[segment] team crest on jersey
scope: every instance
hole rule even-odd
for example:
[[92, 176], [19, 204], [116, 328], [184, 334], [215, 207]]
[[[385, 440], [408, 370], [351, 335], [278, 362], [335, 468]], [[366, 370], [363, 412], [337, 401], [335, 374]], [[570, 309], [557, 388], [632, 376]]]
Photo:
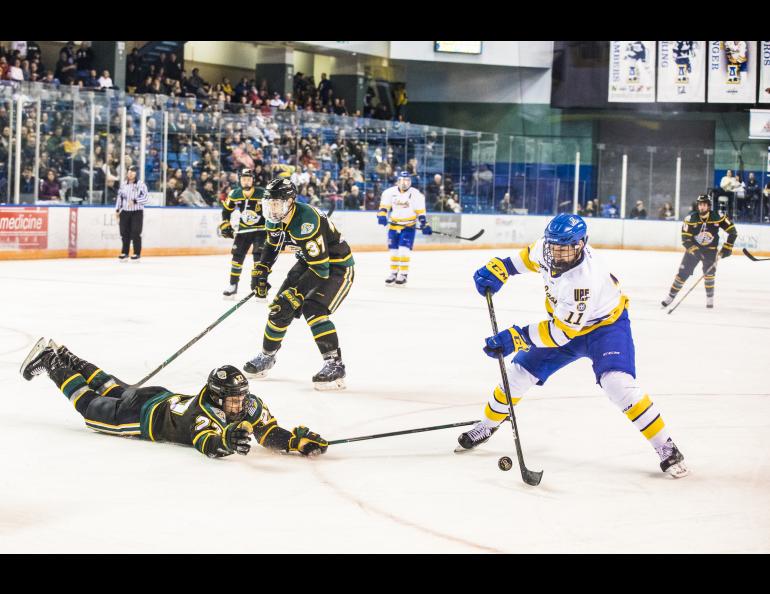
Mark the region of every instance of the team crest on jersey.
[[585, 302], [581, 302], [577, 304], [577, 311], [581, 312], [585, 311], [586, 307], [586, 303]]
[[700, 245], [707, 245], [711, 244], [714, 240], [714, 235], [707, 231], [702, 231], [696, 235], [694, 239]]
[[240, 219], [244, 224], [249, 225], [253, 225], [257, 222], [259, 217], [255, 211], [249, 210], [245, 210], [242, 214]]
[[589, 289], [583, 289], [576, 288], [574, 291], [574, 301], [579, 302], [587, 300], [589, 296]]
[[252, 398], [249, 398], [247, 409], [247, 412], [248, 416], [252, 416], [256, 414], [257, 408], [257, 403], [256, 399]]
[[309, 234], [314, 230], [315, 226], [313, 223], [303, 223], [301, 227], [301, 234], [305, 235]]
[[217, 408], [214, 408], [214, 412], [217, 417], [222, 423], [226, 423], [226, 417], [225, 413], [221, 410]]
[[227, 372], [223, 370], [219, 370], [217, 373], [217, 376], [218, 378], [223, 380], [227, 378]]

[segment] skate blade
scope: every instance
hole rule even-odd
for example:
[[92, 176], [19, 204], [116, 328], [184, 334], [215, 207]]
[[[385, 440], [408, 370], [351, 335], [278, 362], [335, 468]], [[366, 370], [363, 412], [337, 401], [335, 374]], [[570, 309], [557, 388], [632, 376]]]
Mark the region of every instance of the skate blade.
[[459, 454], [473, 451], [474, 448], [468, 449], [465, 448], [460, 445], [459, 445], [455, 447], [454, 452], [455, 453]]
[[223, 295], [223, 300], [228, 301], [235, 301], [237, 297], [236, 293], [232, 295]]
[[318, 391], [332, 391], [345, 390], [346, 386], [343, 378], [329, 382], [314, 382], [314, 389]]
[[47, 346], [47, 342], [45, 338], [41, 337], [35, 344], [32, 348], [27, 356], [22, 363], [20, 367], [19, 371], [23, 376], [23, 371], [31, 361], [35, 359]]
[[676, 479], [687, 477], [690, 473], [689, 469], [682, 463], [678, 463], [671, 466], [665, 472], [672, 477]]
[[267, 371], [259, 372], [255, 373], [244, 371], [244, 375], [252, 379], [263, 379], [268, 376], [267, 375]]

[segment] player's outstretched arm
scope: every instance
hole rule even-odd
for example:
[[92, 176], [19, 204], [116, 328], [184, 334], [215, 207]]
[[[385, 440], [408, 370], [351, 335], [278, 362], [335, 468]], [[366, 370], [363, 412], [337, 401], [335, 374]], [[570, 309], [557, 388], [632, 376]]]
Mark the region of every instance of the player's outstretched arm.
[[258, 443], [267, 449], [291, 453], [296, 452], [305, 456], [325, 453], [329, 443], [319, 435], [311, 431], [307, 427], [301, 426], [289, 431], [279, 426], [276, 419], [260, 399], [254, 397], [258, 403], [251, 419], [254, 429], [254, 436]]

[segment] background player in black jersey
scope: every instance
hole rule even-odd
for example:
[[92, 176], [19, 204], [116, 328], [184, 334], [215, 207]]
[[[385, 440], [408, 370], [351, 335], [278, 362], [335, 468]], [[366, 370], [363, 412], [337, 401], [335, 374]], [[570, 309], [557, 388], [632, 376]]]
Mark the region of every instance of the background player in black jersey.
[[[664, 307], [670, 305], [686, 281], [690, 277], [698, 263], [702, 262], [706, 294], [706, 308], [714, 308], [714, 293], [716, 269], [716, 262], [718, 257], [725, 258], [731, 256], [734, 243], [737, 237], [737, 231], [734, 224], [726, 215], [722, 216], [711, 211], [711, 199], [706, 195], [700, 195], [696, 201], [697, 211], [693, 211], [685, 218], [681, 233], [681, 239], [686, 251], [672, 285], [669, 294], [660, 304]], [[719, 236], [718, 232], [721, 227], [728, 235], [722, 249], [718, 251]]]
[[120, 436], [136, 436], [153, 441], [163, 441], [192, 446], [209, 457], [221, 457], [236, 453], [245, 455], [249, 452], [252, 434], [261, 446], [274, 450], [311, 455], [321, 454], [327, 450], [328, 442], [302, 425], [289, 431], [280, 427], [262, 400], [249, 392], [248, 382], [239, 369], [227, 364], [211, 371], [205, 384], [197, 395], [181, 395], [160, 387], [131, 388], [114, 376], [107, 374], [95, 365], [76, 356], [65, 347], [41, 338], [32, 349], [19, 370], [27, 381], [45, 372], [84, 418], [87, 426], [97, 431]]
[[[236, 294], [244, 260], [249, 250], [252, 249], [254, 266], [252, 270], [251, 287], [253, 291], [256, 280], [256, 266], [260, 259], [261, 251], [265, 241], [265, 222], [262, 212], [261, 202], [264, 192], [264, 188], [254, 186], [255, 175], [251, 169], [243, 168], [239, 174], [239, 186], [231, 190], [222, 204], [222, 221], [219, 227], [220, 232], [223, 237], [234, 238], [229, 285], [223, 293], [224, 297], [231, 297]], [[237, 206], [240, 212], [237, 235], [235, 233], [230, 221], [231, 214]]]
[[253, 377], [263, 377], [275, 363], [275, 356], [293, 319], [304, 316], [324, 360], [324, 366], [312, 379], [317, 390], [343, 389], [345, 374], [336, 328], [329, 316], [336, 311], [350, 291], [354, 278], [354, 261], [350, 248], [332, 222], [322, 213], [309, 205], [296, 202], [296, 187], [289, 179], [277, 178], [268, 183], [263, 202], [263, 210], [266, 221], [267, 240], [262, 252], [255, 291], [258, 297], [266, 297], [269, 286], [266, 279], [284, 244], [296, 247], [297, 263], [292, 267], [269, 307], [270, 311], [264, 333], [262, 352], [244, 365], [244, 372]]

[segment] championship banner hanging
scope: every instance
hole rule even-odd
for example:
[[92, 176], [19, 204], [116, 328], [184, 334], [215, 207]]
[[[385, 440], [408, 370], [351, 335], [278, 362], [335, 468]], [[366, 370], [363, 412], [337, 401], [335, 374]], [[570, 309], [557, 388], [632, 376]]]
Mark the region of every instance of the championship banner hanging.
[[759, 103], [770, 103], [770, 41], [760, 41], [760, 74]]
[[708, 103], [756, 103], [756, 78], [758, 58], [756, 41], [709, 41], [709, 66]]
[[609, 87], [608, 102], [655, 102], [655, 79], [656, 41], [610, 41]]
[[706, 41], [658, 41], [658, 65], [657, 102], [705, 102], [706, 97], [705, 92], [706, 53], [707, 49]]

